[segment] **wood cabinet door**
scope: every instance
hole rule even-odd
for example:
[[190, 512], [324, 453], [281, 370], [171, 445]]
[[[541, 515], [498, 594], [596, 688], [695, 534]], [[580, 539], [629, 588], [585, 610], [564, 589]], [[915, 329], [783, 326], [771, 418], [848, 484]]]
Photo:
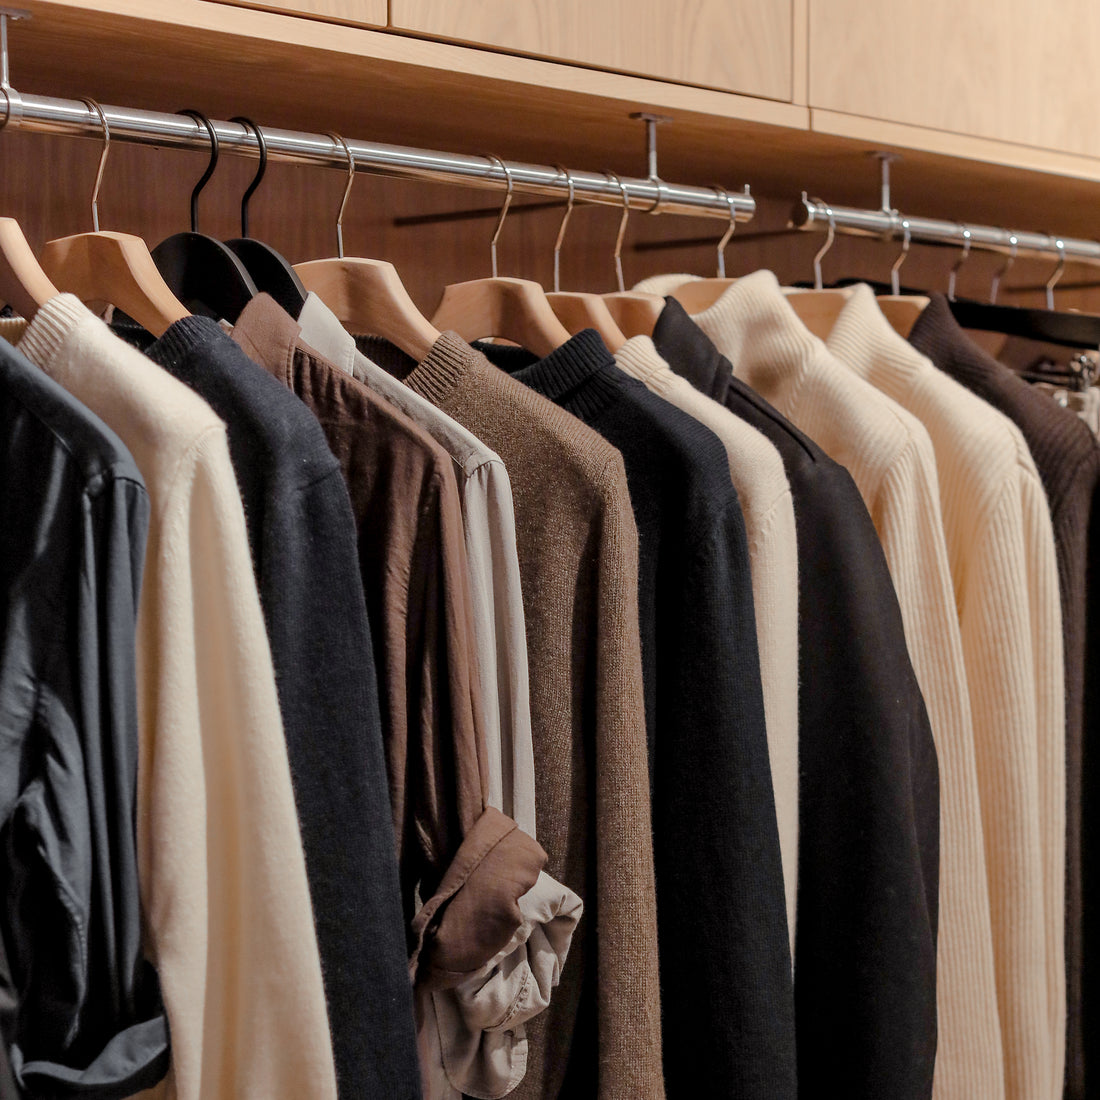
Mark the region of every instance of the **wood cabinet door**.
[[220, 0], [220, 2], [241, 6], [335, 20], [368, 26], [385, 27], [388, 19], [387, 0]]
[[453, 0], [390, 0], [391, 26], [395, 29], [518, 53], [786, 101], [792, 99], [792, 0], [512, 0], [477, 0], [476, 4]]
[[1077, 154], [1100, 156], [1100, 75], [1086, 57], [1090, 46], [1100, 40], [1100, 5], [1093, 0], [997, 0], [923, 0], [809, 0], [809, 97], [810, 107]]

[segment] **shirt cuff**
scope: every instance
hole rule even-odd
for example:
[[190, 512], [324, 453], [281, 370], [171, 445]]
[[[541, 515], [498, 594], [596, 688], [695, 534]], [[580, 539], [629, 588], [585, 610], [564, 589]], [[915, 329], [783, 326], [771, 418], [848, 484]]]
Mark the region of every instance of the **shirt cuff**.
[[437, 889], [412, 920], [413, 948], [409, 963], [410, 977], [421, 987], [435, 990], [455, 987], [473, 975], [508, 944], [525, 919], [519, 901], [536, 883], [547, 858], [545, 851], [511, 819], [492, 807], [484, 811], [462, 842]]

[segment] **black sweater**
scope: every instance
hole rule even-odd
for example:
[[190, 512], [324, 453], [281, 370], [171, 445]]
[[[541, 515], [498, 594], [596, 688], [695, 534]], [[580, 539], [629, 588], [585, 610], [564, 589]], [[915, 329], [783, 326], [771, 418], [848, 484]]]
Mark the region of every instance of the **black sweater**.
[[523, 350], [484, 346], [489, 358], [599, 432], [622, 452], [639, 539], [639, 610], [650, 756], [666, 1090], [670, 1100], [704, 1097], [792, 1098], [796, 1096], [793, 997], [783, 883], [766, 734], [746, 532], [723, 445], [710, 430], [621, 372], [597, 333], [586, 329], [539, 363]]
[[205, 399], [227, 425], [231, 457], [243, 501], [252, 556], [271, 647], [316, 926], [340, 1097], [350, 1100], [377, 1096], [392, 1100], [410, 1100], [421, 1095], [411, 995], [373, 657], [351, 508], [341, 470], [313, 414], [284, 386], [257, 365], [209, 318], [189, 317], [174, 324], [146, 353]]
[[799, 1099], [844, 1097], [848, 1100], [923, 1100], [931, 1095], [936, 1046], [936, 948], [939, 836], [938, 765], [924, 703], [909, 659], [897, 597], [875, 529], [851, 476], [732, 373], [731, 365], [674, 299], [668, 298], [652, 338], [673, 369], [762, 432], [782, 455], [794, 499], [799, 561], [799, 716], [800, 828], [795, 977]]

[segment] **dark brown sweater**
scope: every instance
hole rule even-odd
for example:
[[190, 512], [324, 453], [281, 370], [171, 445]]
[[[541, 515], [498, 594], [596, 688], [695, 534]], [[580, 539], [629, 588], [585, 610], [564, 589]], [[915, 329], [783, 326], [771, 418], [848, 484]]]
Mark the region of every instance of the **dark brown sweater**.
[[583, 423], [496, 368], [457, 336], [447, 333], [404, 381], [479, 437], [503, 458], [511, 475], [529, 655], [539, 840], [548, 854], [547, 872], [583, 895], [586, 911], [549, 1009], [529, 1026], [530, 1054], [525, 1078], [511, 1098], [598, 1097], [602, 1100], [663, 1100], [654, 873], [638, 612], [638, 545], [621, 453]]
[[[1090, 430], [1074, 413], [1062, 408], [984, 352], [959, 327], [944, 296], [935, 295], [909, 334], [911, 343], [940, 368], [1013, 420], [1025, 437], [1046, 491], [1054, 531], [1061, 597], [1065, 660], [1067, 803], [1065, 946], [1067, 978], [1067, 1036], [1065, 1091], [1066, 1100], [1085, 1100], [1086, 1050], [1100, 1051], [1100, 993], [1090, 999], [1086, 991], [1100, 982], [1100, 962], [1085, 935], [1100, 913], [1100, 876], [1092, 867], [1097, 862], [1096, 839], [1100, 779], [1093, 760], [1100, 731], [1100, 701], [1096, 684], [1100, 654], [1100, 594], [1087, 581], [1100, 565], [1100, 532], [1090, 530], [1097, 521], [1097, 491], [1100, 484], [1100, 446]], [[1091, 1074], [1100, 1077], [1100, 1065]]]

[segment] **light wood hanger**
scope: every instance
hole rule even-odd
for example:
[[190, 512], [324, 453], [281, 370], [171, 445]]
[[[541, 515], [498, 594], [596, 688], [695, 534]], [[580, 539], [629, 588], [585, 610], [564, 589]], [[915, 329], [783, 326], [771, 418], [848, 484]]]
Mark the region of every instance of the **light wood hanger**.
[[[907, 339], [917, 319], [930, 302], [926, 296], [914, 295], [901, 295], [900, 290], [900, 269], [908, 256], [911, 240], [911, 233], [908, 221], [902, 220], [903, 242], [901, 251], [891, 267], [891, 294], [878, 295], [876, 300], [883, 314], [898, 334]], [[991, 295], [995, 298], [1001, 277], [1015, 259], [1015, 246], [1012, 255], [1005, 267], [995, 276]]]
[[556, 316], [572, 334], [590, 328], [596, 330], [608, 348], [614, 353], [626, 342], [626, 337], [616, 323], [603, 299], [598, 294], [581, 292], [561, 292], [560, 287], [560, 255], [566, 229], [573, 210], [575, 197], [573, 177], [570, 171], [559, 165], [557, 169], [565, 175], [568, 183], [568, 200], [554, 247], [554, 291], [546, 296]]
[[823, 284], [822, 261], [835, 242], [835, 219], [832, 211], [827, 206], [828, 220], [828, 232], [824, 243], [813, 259], [814, 289], [783, 288], [788, 301], [806, 328], [821, 340], [826, 340], [852, 292], [850, 288], [825, 288]]
[[43, 271], [62, 290], [72, 293], [85, 302], [107, 302], [122, 310], [157, 337], [189, 313], [162, 278], [144, 241], [135, 235], [99, 230], [98, 195], [110, 146], [109, 128], [102, 108], [92, 99], [84, 103], [97, 112], [104, 128], [104, 143], [92, 197], [92, 216], [94, 232], [78, 234], [48, 242], [43, 248], [41, 262]]
[[490, 245], [492, 277], [453, 284], [445, 288], [441, 301], [432, 319], [432, 324], [442, 330], [453, 330], [468, 341], [497, 336], [519, 345], [543, 358], [569, 340], [572, 335], [555, 314], [542, 287], [534, 281], [498, 276], [496, 246], [513, 197], [514, 183], [510, 172], [500, 157], [490, 156], [501, 168], [507, 180], [507, 192]]
[[342, 221], [355, 176], [355, 160], [346, 141], [339, 134], [330, 134], [343, 148], [348, 160], [348, 178], [336, 221], [337, 257], [300, 263], [293, 268], [307, 290], [317, 294], [349, 330], [355, 333], [382, 336], [418, 362], [425, 360], [441, 333], [418, 310], [391, 263], [365, 258], [344, 258]]
[[621, 256], [624, 238], [631, 210], [629, 194], [621, 180], [615, 173], [605, 172], [606, 176], [617, 184], [622, 195], [623, 205], [613, 256], [618, 290], [602, 296], [614, 321], [624, 335], [629, 338], [640, 335], [651, 336], [665, 304], [664, 297], [639, 291], [626, 291]]
[[722, 296], [728, 288], [736, 282], [736, 278], [727, 278], [725, 271], [725, 250], [736, 228], [736, 210], [732, 197], [724, 187], [715, 186], [714, 190], [726, 199], [729, 209], [729, 221], [724, 234], [717, 243], [717, 277], [700, 279], [685, 283], [670, 293], [679, 302], [689, 314], [700, 313], [714, 305]]
[[0, 298], [26, 320], [32, 320], [38, 309], [59, 292], [40, 265], [16, 220], [9, 217], [0, 217]]

